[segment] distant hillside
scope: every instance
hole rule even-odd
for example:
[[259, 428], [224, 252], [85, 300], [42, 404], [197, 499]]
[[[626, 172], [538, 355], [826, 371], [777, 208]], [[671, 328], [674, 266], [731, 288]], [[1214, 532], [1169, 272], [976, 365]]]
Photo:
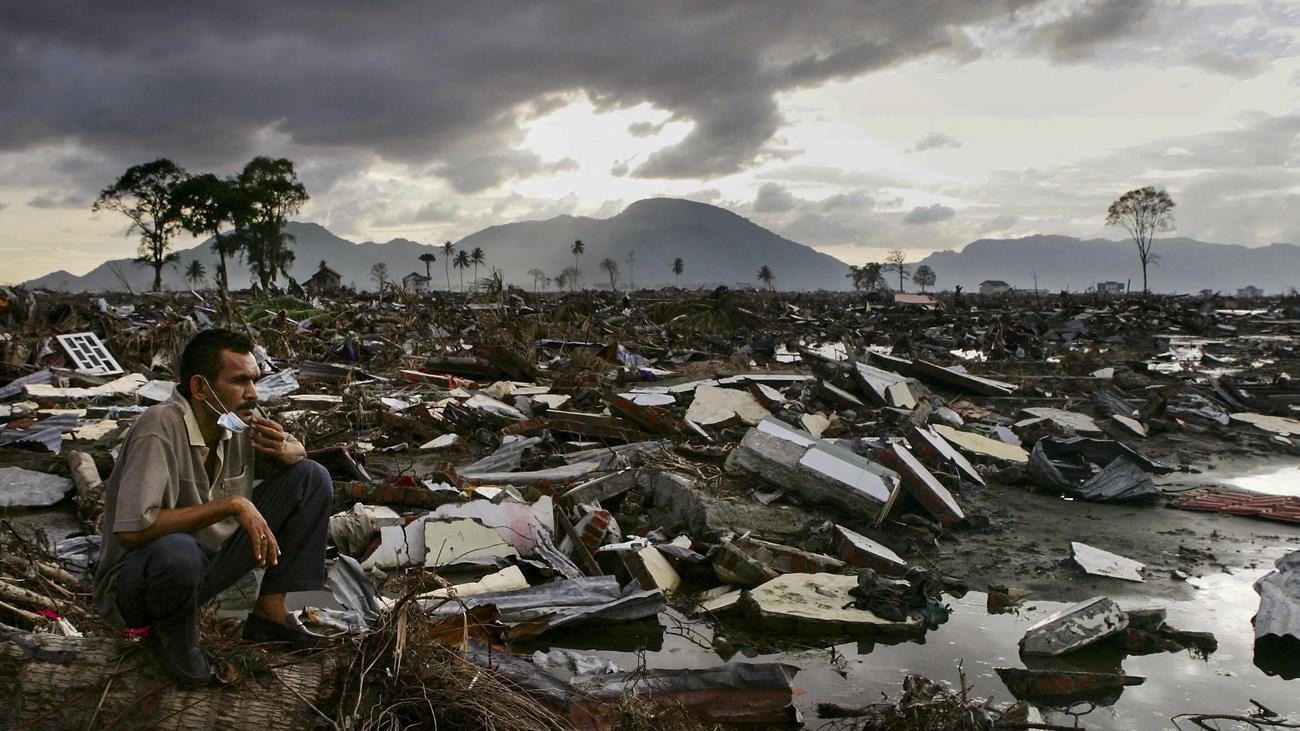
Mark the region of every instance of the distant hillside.
[[[1039, 235], [1015, 239], [983, 239], [972, 242], [960, 251], [939, 251], [916, 263], [929, 265], [937, 274], [935, 289], [950, 289], [959, 284], [967, 291], [974, 291], [982, 280], [1004, 280], [1016, 288], [1033, 289], [1036, 272], [1038, 288], [1053, 291], [1068, 290], [1081, 292], [1101, 281], [1131, 282], [1132, 290], [1141, 291], [1141, 272], [1132, 241], [1086, 240], [1063, 236]], [[1157, 292], [1197, 292], [1204, 288], [1231, 293], [1248, 285], [1256, 285], [1268, 293], [1278, 293], [1300, 284], [1300, 246], [1279, 243], [1257, 248], [1201, 242], [1190, 238], [1157, 239], [1152, 250], [1161, 260], [1149, 269], [1150, 288]]]
[[[639, 287], [673, 284], [672, 263], [678, 256], [686, 262], [680, 285], [755, 283], [758, 267], [766, 263], [775, 275], [778, 289], [843, 289], [848, 285], [847, 266], [839, 260], [782, 237], [730, 211], [710, 205], [675, 199], [647, 199], [633, 204], [615, 217], [601, 220], [568, 216], [489, 227], [455, 242], [458, 250], [484, 249], [487, 267], [503, 268], [508, 281], [531, 288], [534, 282], [528, 272], [536, 267], [552, 277], [575, 262], [568, 250], [575, 239], [583, 240], [586, 252], [580, 261], [586, 287], [608, 287], [608, 277], [599, 264], [608, 256], [618, 262], [621, 288], [634, 281]], [[374, 262], [385, 261], [393, 280], [425, 268], [418, 256], [431, 250], [438, 259], [433, 265], [433, 287], [446, 287], [446, 272], [441, 248], [398, 238], [383, 244], [350, 242], [313, 223], [290, 223], [286, 230], [295, 236], [293, 276], [300, 281], [309, 278], [322, 259], [342, 275], [343, 280], [365, 290], [375, 287], [369, 273]], [[115, 269], [139, 292], [152, 284], [152, 269], [125, 259], [107, 262], [81, 277], [61, 270], [27, 282], [27, 286], [78, 291], [123, 290]], [[215, 271], [215, 257], [206, 244], [179, 252], [179, 264], [164, 271], [164, 288], [187, 289], [182, 272], [194, 258], [202, 261], [209, 273]], [[247, 267], [236, 261], [230, 268], [233, 287], [249, 286]], [[636, 266], [628, 266], [627, 254], [636, 251]], [[459, 273], [451, 269], [452, 287], [459, 285]], [[486, 276], [489, 270], [480, 266], [479, 276]]]
[[[361, 288], [374, 288], [370, 273], [371, 265], [381, 261], [387, 264], [390, 277], [398, 280], [412, 271], [424, 272], [424, 264], [418, 260], [421, 254], [432, 251], [441, 258], [440, 249], [403, 239], [396, 239], [384, 244], [370, 242], [358, 244], [336, 236], [323, 227], [313, 223], [290, 222], [285, 230], [296, 238], [291, 246], [296, 256], [291, 272], [298, 281], [303, 282], [316, 271], [322, 259], [340, 273], [344, 284], [354, 283]], [[108, 261], [79, 278], [61, 270], [27, 282], [24, 286], [76, 291], [124, 291], [118, 273], [128, 281], [134, 291], [147, 291], [152, 285], [152, 268], [127, 259]], [[182, 273], [192, 260], [202, 261], [210, 279], [217, 269], [217, 258], [207, 243], [180, 251], [178, 265], [164, 268], [163, 285], [165, 289], [189, 289]], [[251, 279], [247, 265], [236, 260], [228, 264], [232, 289], [249, 287]]]

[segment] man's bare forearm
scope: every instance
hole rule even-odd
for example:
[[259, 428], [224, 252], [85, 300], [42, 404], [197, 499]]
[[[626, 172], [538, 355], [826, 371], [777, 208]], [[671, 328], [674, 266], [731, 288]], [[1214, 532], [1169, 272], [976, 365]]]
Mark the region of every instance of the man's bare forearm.
[[227, 518], [237, 516], [251, 503], [243, 496], [230, 496], [199, 505], [181, 508], [160, 508], [153, 524], [145, 529], [137, 531], [118, 531], [114, 533], [122, 545], [129, 550], [138, 548], [162, 536], [179, 532], [193, 533]]

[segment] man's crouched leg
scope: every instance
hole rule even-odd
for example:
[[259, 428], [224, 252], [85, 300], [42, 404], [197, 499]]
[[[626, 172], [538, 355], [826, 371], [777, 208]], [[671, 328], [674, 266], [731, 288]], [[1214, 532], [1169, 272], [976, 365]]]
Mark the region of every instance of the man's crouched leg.
[[157, 655], [164, 669], [181, 685], [191, 687], [208, 683], [211, 678], [206, 660], [198, 646], [199, 632], [198, 624], [199, 590], [204, 578], [207, 557], [197, 540], [190, 534], [179, 533], [166, 535], [128, 553], [116, 582], [118, 610], [129, 627], [151, 627], [147, 640]]
[[[323, 589], [325, 578], [324, 564], [329, 515], [332, 507], [333, 489], [328, 470], [313, 460], [303, 460], [259, 484], [253, 491], [252, 500], [274, 534], [280, 553], [277, 564], [266, 567], [259, 595], [264, 596]], [[200, 599], [206, 601], [253, 569], [256, 564], [250, 540], [242, 528], [227, 540], [212, 562]], [[316, 647], [329, 643], [325, 638], [309, 633], [292, 617], [282, 626], [251, 614], [245, 625], [244, 639], [262, 642], [288, 642], [297, 647]]]

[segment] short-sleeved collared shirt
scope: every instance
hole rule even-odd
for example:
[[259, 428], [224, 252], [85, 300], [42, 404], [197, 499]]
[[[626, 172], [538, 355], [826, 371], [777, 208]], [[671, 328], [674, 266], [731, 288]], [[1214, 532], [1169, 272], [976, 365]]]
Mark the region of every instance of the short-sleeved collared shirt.
[[[102, 551], [95, 579], [95, 605], [100, 614], [114, 624], [123, 624], [115, 604], [115, 580], [128, 551], [118, 542], [115, 533], [149, 529], [161, 509], [191, 507], [229, 496], [251, 497], [255, 459], [249, 431], [237, 435], [223, 429], [214, 460], [213, 476], [210, 480], [204, 464], [210, 456], [189, 401], [174, 391], [169, 399], [146, 410], [135, 420], [122, 445], [112, 473], [105, 486], [105, 510], [102, 522]], [[232, 516], [193, 533], [202, 544], [215, 550], [238, 529], [238, 523]]]

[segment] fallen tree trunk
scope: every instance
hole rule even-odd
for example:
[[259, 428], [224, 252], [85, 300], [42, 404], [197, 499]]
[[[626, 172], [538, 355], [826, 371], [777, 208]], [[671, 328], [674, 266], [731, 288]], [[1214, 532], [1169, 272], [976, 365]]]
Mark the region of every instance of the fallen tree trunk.
[[281, 656], [272, 659], [283, 664], [225, 686], [188, 690], [179, 689], [163, 672], [142, 643], [103, 638], [76, 638], [45, 634], [0, 632], [0, 710], [7, 728], [60, 729], [106, 729], [167, 728], [230, 731], [312, 727], [333, 724], [317, 711], [328, 705], [337, 689], [339, 658], [334, 651], [305, 657]]

